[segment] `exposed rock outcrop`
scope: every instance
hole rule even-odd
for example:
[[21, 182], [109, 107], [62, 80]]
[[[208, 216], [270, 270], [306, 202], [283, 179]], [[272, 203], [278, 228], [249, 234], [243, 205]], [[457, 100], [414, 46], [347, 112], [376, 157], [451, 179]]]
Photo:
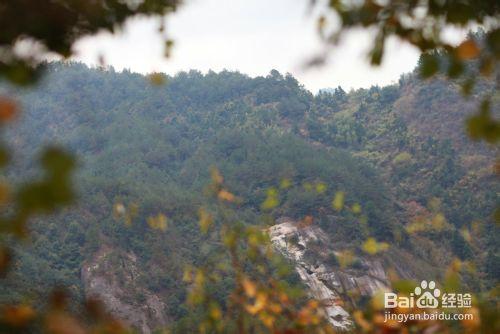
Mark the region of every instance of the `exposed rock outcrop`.
[[344, 305], [356, 305], [349, 296], [354, 292], [362, 296], [371, 296], [376, 292], [388, 286], [388, 279], [381, 262], [377, 260], [359, 259], [358, 269], [342, 269], [338, 266], [328, 264], [324, 259], [336, 252], [332, 243], [322, 229], [313, 225], [303, 226], [289, 218], [279, 218], [276, 224], [269, 229], [269, 234], [274, 247], [287, 258], [291, 260], [302, 281], [306, 284], [312, 297], [322, 302], [328, 320], [336, 329], [347, 330], [353, 326], [352, 320]]
[[158, 328], [167, 324], [166, 305], [157, 295], [138, 283], [138, 278], [140, 274], [137, 264], [137, 259], [134, 254], [120, 251], [108, 246], [102, 246], [92, 259], [83, 265], [81, 275], [86, 297], [99, 299], [104, 305], [108, 312], [130, 326], [137, 329], [140, 333], [147, 334]]

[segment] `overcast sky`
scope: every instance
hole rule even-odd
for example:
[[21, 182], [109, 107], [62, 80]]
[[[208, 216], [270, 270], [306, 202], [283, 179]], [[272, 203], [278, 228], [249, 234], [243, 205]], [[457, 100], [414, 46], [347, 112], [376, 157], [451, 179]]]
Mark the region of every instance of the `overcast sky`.
[[251, 76], [266, 75], [272, 68], [284, 73], [290, 72], [311, 91], [315, 92], [321, 88], [341, 86], [347, 89], [389, 84], [397, 81], [400, 75], [413, 69], [419, 57], [418, 51], [412, 47], [395, 40], [388, 41], [388, 51], [381, 67], [372, 69], [366, 60], [366, 51], [370, 46], [369, 34], [359, 31], [346, 36], [345, 41], [331, 52], [329, 63], [321, 68], [304, 69], [304, 62], [321, 50], [321, 43], [315, 29], [315, 15], [308, 12], [308, 0], [187, 0], [185, 5], [167, 19], [167, 35], [175, 41], [171, 59], [164, 59], [162, 39], [157, 31], [158, 23], [151, 19], [134, 19], [127, 23], [123, 32], [117, 35], [103, 34], [81, 40], [76, 45], [77, 59], [89, 64], [97, 64], [100, 53], [104, 56], [106, 63], [118, 70], [126, 68], [136, 72], [146, 73], [157, 71], [173, 74], [183, 70], [196, 69], [205, 72], [209, 70], [219, 71], [223, 69], [236, 70]]

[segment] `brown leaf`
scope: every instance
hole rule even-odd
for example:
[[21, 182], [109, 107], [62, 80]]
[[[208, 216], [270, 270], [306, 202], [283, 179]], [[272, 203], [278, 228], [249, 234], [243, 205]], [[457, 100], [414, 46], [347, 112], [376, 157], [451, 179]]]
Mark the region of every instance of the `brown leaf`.
[[9, 265], [11, 261], [11, 254], [9, 249], [5, 247], [1, 247], [0, 250], [0, 276], [6, 275], [5, 274]]

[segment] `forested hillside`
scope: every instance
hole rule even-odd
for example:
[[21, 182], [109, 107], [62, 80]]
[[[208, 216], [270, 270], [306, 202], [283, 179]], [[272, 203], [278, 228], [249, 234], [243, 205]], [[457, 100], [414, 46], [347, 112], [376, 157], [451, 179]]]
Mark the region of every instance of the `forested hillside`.
[[[199, 232], [198, 217], [200, 205], [214, 211], [216, 230], [218, 210], [206, 194], [212, 168], [217, 168], [234, 198], [234, 220], [247, 225], [271, 225], [275, 219], [286, 216], [298, 220], [308, 217], [342, 247], [359, 253], [367, 237], [391, 243], [391, 250], [379, 257], [418, 278], [439, 277], [454, 257], [471, 262], [477, 270], [462, 272], [463, 281], [474, 291], [486, 290], [500, 276], [499, 235], [493, 217], [497, 201], [498, 185], [494, 170], [496, 152], [490, 147], [470, 141], [465, 134], [463, 123], [485, 93], [495, 94], [492, 110], [498, 110], [498, 95], [493, 84], [485, 81], [476, 85], [476, 94], [467, 101], [462, 98], [455, 83], [438, 78], [421, 82], [414, 73], [402, 76], [398, 84], [346, 92], [340, 87], [314, 95], [305, 89], [291, 76], [272, 71], [268, 76], [253, 78], [234, 72], [207, 73], [191, 72], [162, 77], [166, 84], [155, 85], [142, 75], [110, 69], [90, 69], [80, 64], [52, 63], [39, 86], [32, 88], [14, 88], [3, 85], [1, 90], [17, 97], [22, 105], [22, 116], [10, 126], [5, 136], [14, 151], [14, 163], [7, 173], [18, 182], [37, 174], [37, 165], [29, 159], [45, 143], [59, 143], [77, 155], [79, 166], [75, 180], [79, 194], [78, 203], [59, 214], [31, 221], [31, 242], [15, 247], [15, 268], [4, 280], [0, 293], [1, 300], [22, 300], [28, 290], [31, 298], [42, 298], [53, 285], [65, 285], [80, 299], [85, 294], [80, 271], [88, 261], [110, 249], [136, 256], [138, 268], [130, 298], [135, 302], [143, 298], [141, 290], [159, 296], [166, 305], [168, 321], [182, 323], [188, 315], [185, 305], [186, 287], [181, 276], [186, 265], [204, 263], [220, 244], [213, 233], [204, 235]], [[112, 278], [120, 272], [120, 261], [109, 259], [108, 275]], [[337, 211], [331, 201], [343, 193], [343, 201], [350, 210]], [[232, 284], [225, 281], [220, 288], [221, 297]], [[271, 195], [272, 205], [265, 205]]]

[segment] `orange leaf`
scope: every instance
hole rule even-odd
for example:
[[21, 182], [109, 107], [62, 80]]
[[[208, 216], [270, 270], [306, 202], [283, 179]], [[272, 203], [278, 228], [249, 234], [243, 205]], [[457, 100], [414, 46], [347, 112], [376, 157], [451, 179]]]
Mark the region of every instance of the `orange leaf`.
[[68, 315], [56, 312], [51, 314], [47, 317], [46, 326], [47, 332], [53, 334], [85, 334], [86, 332], [80, 323], [74, 318]]
[[469, 60], [475, 58], [479, 55], [480, 51], [480, 50], [476, 43], [472, 40], [467, 40], [462, 43], [458, 46], [456, 50], [458, 58], [462, 60]]
[[275, 320], [275, 318], [271, 315], [265, 312], [259, 315], [259, 317], [262, 322], [266, 327], [271, 328], [273, 327]]
[[480, 314], [478, 308], [474, 307], [473, 307], [468, 310], [467, 309], [467, 313], [472, 314], [472, 318], [463, 320], [462, 321], [463, 326], [468, 329], [472, 332], [475, 328], [476, 330], [480, 327], [481, 323]]
[[305, 216], [302, 222], [304, 226], [309, 226], [313, 224], [313, 217], [309, 215]]
[[246, 278], [244, 278], [242, 282], [242, 285], [248, 297], [254, 297], [256, 293], [256, 285], [250, 280]]
[[273, 303], [269, 305], [268, 309], [272, 312], [276, 314], [278, 314], [282, 312], [282, 308], [281, 305], [280, 305], [276, 303]]
[[15, 103], [12, 100], [4, 98], [0, 98], [0, 122], [6, 122], [12, 120], [15, 116], [17, 112], [17, 107]]
[[247, 312], [253, 315], [254, 315], [262, 310], [263, 310], [267, 303], [267, 296], [264, 292], [259, 292], [257, 295], [256, 299], [255, 304], [251, 305], [245, 305]]
[[26, 305], [21, 305], [17, 306], [10, 306], [6, 308], [3, 313], [3, 317], [5, 322], [12, 326], [16, 327], [20, 327], [25, 325], [35, 317], [35, 312], [30, 306]]

